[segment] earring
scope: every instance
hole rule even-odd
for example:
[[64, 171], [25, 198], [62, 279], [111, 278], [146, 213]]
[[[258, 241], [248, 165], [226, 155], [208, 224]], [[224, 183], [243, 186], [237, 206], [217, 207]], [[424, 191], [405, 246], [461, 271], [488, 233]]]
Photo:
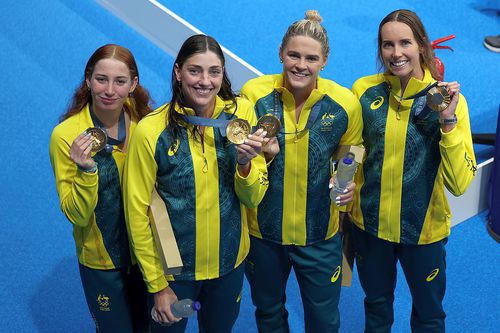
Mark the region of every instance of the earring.
[[320, 70], [324, 70], [324, 66], [320, 68], [322, 69]]
[[280, 57], [280, 63], [283, 63], [283, 61]]
[[182, 85], [182, 81], [180, 80], [178, 81], [177, 82], [178, 86], [181, 87]]

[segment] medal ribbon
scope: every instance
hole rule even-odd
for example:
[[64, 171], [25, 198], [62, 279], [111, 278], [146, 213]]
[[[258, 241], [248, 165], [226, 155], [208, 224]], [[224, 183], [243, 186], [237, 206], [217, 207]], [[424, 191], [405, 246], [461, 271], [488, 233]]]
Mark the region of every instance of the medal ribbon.
[[[321, 108], [321, 103], [323, 99], [320, 99], [319, 101], [314, 104], [311, 111], [307, 122], [305, 127], [302, 130], [294, 132], [285, 132], [280, 130], [280, 133], [285, 134], [297, 134], [305, 131], [311, 128], [315, 122], [319, 114], [319, 112]], [[280, 113], [282, 113], [282, 106], [279, 102], [279, 95], [277, 91], [275, 89], [274, 94], [274, 106], [273, 115], [279, 119], [280, 119]]]
[[226, 119], [222, 119], [225, 113], [226, 112], [221, 112], [221, 113], [217, 118], [217, 119], [201, 117], [199, 116], [190, 116], [184, 115], [182, 116], [183, 120], [190, 124], [200, 126], [205, 126], [217, 128], [220, 132], [220, 134], [224, 137], [226, 137], [226, 128], [229, 122], [230, 121]]
[[109, 136], [107, 132], [106, 128], [103, 123], [99, 120], [93, 111], [92, 105], [89, 105], [89, 109], [92, 120], [95, 126], [100, 128], [106, 133], [107, 139], [107, 143], [105, 149], [108, 153], [112, 151], [112, 146], [117, 146], [123, 143], [126, 137], [125, 120], [124, 114], [123, 110], [120, 114], [118, 128], [118, 138], [116, 139]]

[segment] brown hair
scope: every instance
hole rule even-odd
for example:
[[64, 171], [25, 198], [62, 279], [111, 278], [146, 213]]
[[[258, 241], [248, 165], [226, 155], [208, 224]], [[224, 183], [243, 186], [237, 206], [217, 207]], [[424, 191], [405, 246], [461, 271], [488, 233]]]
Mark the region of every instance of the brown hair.
[[126, 104], [124, 106], [125, 110], [135, 119], [140, 119], [150, 112], [151, 108], [149, 104], [151, 100], [149, 93], [145, 88], [140, 85], [139, 78], [139, 74], [134, 56], [127, 48], [114, 44], [107, 44], [97, 49], [91, 56], [86, 64], [82, 81], [76, 89], [74, 93], [67, 111], [60, 117], [60, 122], [80, 112], [92, 100], [90, 91], [85, 81], [91, 77], [97, 62], [103, 59], [115, 59], [122, 62], [127, 65], [132, 79], [138, 77], [138, 83], [134, 91], [129, 99], [132, 102], [130, 106]]
[[[232, 102], [226, 106], [229, 107], [235, 105], [237, 106], [236, 95], [232, 90], [231, 83], [225, 68], [225, 58], [222, 50], [219, 44], [213, 37], [207, 35], [200, 34], [192, 36], [185, 40], [179, 51], [174, 63], [181, 68], [188, 59], [194, 55], [210, 51], [216, 54], [220, 61], [223, 67], [223, 78], [221, 87], [218, 96], [223, 100]], [[182, 115], [175, 110], [176, 103], [180, 108], [189, 107], [186, 103], [182, 91], [180, 83], [175, 76], [175, 66], [172, 70], [171, 81], [172, 97], [168, 107], [167, 120], [167, 131], [170, 137], [173, 141], [177, 140], [181, 135], [181, 128], [185, 122]], [[194, 139], [198, 139], [198, 135], [197, 126], [194, 126], [192, 131]]]
[[434, 53], [426, 31], [419, 17], [412, 11], [404, 9], [400, 9], [392, 12], [385, 17], [380, 23], [378, 31], [378, 60], [384, 68], [381, 52], [382, 48], [382, 41], [381, 30], [383, 25], [389, 22], [399, 22], [407, 25], [412, 31], [415, 39], [419, 46], [424, 49], [420, 56], [420, 62], [426, 66], [430, 71], [432, 76], [436, 79], [440, 79], [440, 75], [435, 64]]
[[295, 22], [289, 26], [282, 40], [281, 49], [284, 50], [290, 39], [296, 36], [303, 36], [310, 37], [317, 41], [321, 44], [322, 48], [323, 56], [328, 59], [329, 51], [329, 43], [326, 29], [321, 25], [322, 19], [317, 10], [307, 10], [304, 19]]

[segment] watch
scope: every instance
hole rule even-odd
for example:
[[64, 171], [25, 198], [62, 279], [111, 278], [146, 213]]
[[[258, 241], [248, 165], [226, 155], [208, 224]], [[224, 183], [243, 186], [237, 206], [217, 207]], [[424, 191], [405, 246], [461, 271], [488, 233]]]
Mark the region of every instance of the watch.
[[439, 119], [439, 123], [442, 125], [449, 125], [456, 124], [457, 122], [457, 118], [455, 113], [452, 118], [441, 118]]
[[94, 166], [92, 168], [88, 169], [82, 168], [81, 166], [77, 164], [77, 166], [78, 170], [79, 170], [86, 173], [95, 173], [97, 170], [97, 162], [95, 162]]

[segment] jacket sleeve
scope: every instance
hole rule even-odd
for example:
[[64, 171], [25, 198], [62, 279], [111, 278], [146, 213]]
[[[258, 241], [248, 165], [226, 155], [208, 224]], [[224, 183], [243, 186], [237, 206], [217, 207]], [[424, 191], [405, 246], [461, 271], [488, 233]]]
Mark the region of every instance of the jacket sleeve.
[[464, 193], [474, 178], [477, 168], [473, 147], [467, 103], [463, 95], [460, 94], [456, 112], [457, 120], [457, 124], [454, 129], [447, 133], [441, 132], [441, 140], [439, 144], [440, 152], [442, 160], [440, 166], [446, 188], [455, 196], [459, 196]]
[[[259, 205], [265, 194], [269, 185], [267, 171], [267, 165], [263, 153], [262, 153], [251, 160], [251, 168], [247, 177], [242, 177], [236, 169], [235, 176], [235, 191], [240, 201], [249, 208], [254, 208]], [[238, 102], [238, 116], [247, 120], [248, 120], [251, 126], [255, 126], [257, 122], [256, 116], [254, 111], [253, 104], [245, 100], [240, 99]]]
[[98, 199], [98, 172], [92, 173], [86, 173], [79, 170], [76, 165], [71, 159], [69, 153], [73, 138], [70, 140], [70, 136], [64, 134], [64, 127], [58, 126], [54, 130], [51, 136], [49, 150], [50, 158], [56, 181], [56, 187], [59, 197], [61, 209], [70, 222], [81, 227], [88, 225], [93, 215]]
[[149, 219], [148, 214], [152, 191], [155, 185], [156, 179], [157, 165], [154, 157], [155, 151], [155, 144], [149, 135], [152, 130], [144, 125], [141, 121], [137, 126], [131, 138], [125, 164], [124, 175], [124, 205], [126, 222], [130, 241], [135, 255], [139, 263], [148, 291], [152, 293], [160, 291], [168, 285], [154, 241]]

